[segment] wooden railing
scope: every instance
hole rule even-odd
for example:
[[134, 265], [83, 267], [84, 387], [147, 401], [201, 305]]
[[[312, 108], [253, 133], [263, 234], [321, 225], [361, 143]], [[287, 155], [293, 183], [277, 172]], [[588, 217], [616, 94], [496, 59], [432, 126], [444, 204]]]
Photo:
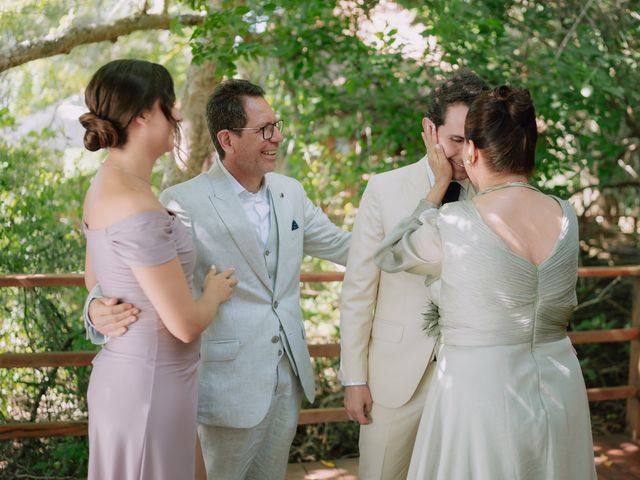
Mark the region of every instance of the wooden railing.
[[[570, 332], [569, 336], [574, 345], [596, 343], [631, 342], [629, 366], [628, 385], [600, 388], [592, 388], [587, 390], [589, 401], [595, 401], [627, 399], [627, 430], [635, 440], [640, 436], [640, 266], [628, 267], [591, 267], [579, 269], [578, 276], [583, 277], [633, 277], [632, 296], [633, 296], [630, 328], [596, 331]], [[24, 368], [88, 366], [97, 352], [44, 352], [42, 353], [8, 353], [0, 354], [0, 368]], [[0, 440], [18, 438], [87, 435], [87, 422], [37, 422], [35, 423], [16, 423], [0, 425]], [[10, 275], [0, 276], [0, 287], [55, 287], [84, 286], [82, 274], [34, 274], [32, 275]], [[347, 417], [343, 408], [319, 408], [301, 410], [298, 424], [347, 421]], [[309, 344], [309, 350], [312, 357], [337, 357], [340, 353], [339, 343], [329, 344]], [[301, 282], [334, 282], [343, 280], [343, 273], [301, 273]]]

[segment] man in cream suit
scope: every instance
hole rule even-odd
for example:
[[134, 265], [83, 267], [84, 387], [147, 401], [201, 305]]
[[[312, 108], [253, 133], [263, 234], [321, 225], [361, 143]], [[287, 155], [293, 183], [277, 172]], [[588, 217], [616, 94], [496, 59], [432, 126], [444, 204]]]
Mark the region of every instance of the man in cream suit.
[[[345, 406], [350, 419], [360, 422], [360, 479], [365, 480], [401, 480], [406, 476], [431, 372], [435, 340], [423, 331], [423, 313], [426, 309], [429, 296], [437, 299], [439, 286], [425, 287], [423, 276], [403, 272], [392, 274], [382, 272], [374, 263], [373, 256], [380, 243], [400, 220], [411, 213], [434, 182], [426, 156], [414, 164], [372, 177], [363, 195], [355, 222], [341, 299], [341, 364], [340, 377], [345, 389]], [[430, 123], [436, 128], [438, 147], [432, 139], [425, 139], [428, 149], [441, 148], [452, 164], [455, 179], [459, 185], [452, 184], [449, 190], [453, 200], [470, 197], [472, 193], [461, 158], [464, 135], [464, 122], [468, 108], [477, 95], [488, 87], [472, 72], [465, 71], [452, 76], [434, 91], [425, 117], [422, 122], [424, 137]]]
[[203, 280], [212, 265], [220, 271], [233, 266], [239, 282], [230, 301], [221, 306], [215, 320], [202, 335], [202, 361], [199, 386], [198, 429], [209, 479], [237, 480], [241, 479], [282, 480], [285, 474], [290, 446], [295, 433], [302, 394], [310, 401], [314, 400], [314, 376], [305, 339], [299, 303], [299, 276], [302, 257], [306, 254], [345, 264], [350, 235], [332, 224], [323, 212], [312, 204], [298, 181], [272, 172], [276, 165], [277, 151], [282, 139], [282, 125], [265, 99], [263, 89], [244, 80], [229, 80], [217, 86], [207, 103], [207, 119], [210, 133], [221, 161], [216, 161], [209, 171], [163, 192], [160, 197], [163, 204], [176, 213], [189, 230], [197, 251], [197, 262], [194, 278], [194, 291], [201, 291]]

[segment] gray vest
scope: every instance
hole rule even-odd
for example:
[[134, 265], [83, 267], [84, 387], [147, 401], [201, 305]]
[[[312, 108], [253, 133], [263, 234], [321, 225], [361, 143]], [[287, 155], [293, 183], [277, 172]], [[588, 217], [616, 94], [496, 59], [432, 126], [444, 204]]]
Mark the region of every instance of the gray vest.
[[[270, 226], [268, 238], [263, 251], [263, 256], [268, 274], [272, 284], [272, 289], [275, 290], [275, 285], [277, 273], [278, 253], [278, 235], [277, 220], [275, 215], [275, 211], [270, 189], [268, 192], [270, 207]], [[298, 376], [298, 370], [291, 352], [287, 337], [282, 328], [277, 312], [273, 311], [278, 322], [274, 326], [274, 333], [272, 337], [273, 342], [279, 341], [283, 346], [288, 358], [293, 371]]]

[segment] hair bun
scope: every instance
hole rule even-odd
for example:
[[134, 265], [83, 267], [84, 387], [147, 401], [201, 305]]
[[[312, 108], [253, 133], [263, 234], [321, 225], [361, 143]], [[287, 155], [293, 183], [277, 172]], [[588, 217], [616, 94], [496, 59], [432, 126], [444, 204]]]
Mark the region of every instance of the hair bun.
[[494, 88], [493, 95], [496, 100], [504, 105], [505, 113], [516, 123], [523, 126], [535, 121], [535, 111], [531, 95], [527, 89], [513, 88], [507, 85], [502, 85]]
[[502, 85], [500, 86], [499, 86], [494, 89], [494, 93], [495, 97], [499, 100], [506, 101], [508, 100], [511, 93], [511, 88], [507, 85]]
[[86, 131], [84, 137], [84, 144], [87, 149], [91, 151], [96, 151], [103, 148], [115, 147], [120, 144], [124, 133], [120, 127], [110, 120], [99, 117], [90, 111], [78, 117], [80, 122]]

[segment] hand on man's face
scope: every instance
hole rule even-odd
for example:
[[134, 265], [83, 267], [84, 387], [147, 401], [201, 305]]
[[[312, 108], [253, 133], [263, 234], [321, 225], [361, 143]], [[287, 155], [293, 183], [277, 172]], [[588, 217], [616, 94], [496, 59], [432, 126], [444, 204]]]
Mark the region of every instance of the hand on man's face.
[[423, 130], [422, 135], [423, 141], [427, 150], [429, 164], [434, 175], [436, 183], [439, 182], [450, 183], [452, 176], [452, 167], [444, 152], [442, 146], [438, 144], [438, 139], [437, 130], [434, 123], [427, 119], [423, 123], [425, 126], [425, 130]]
[[[464, 145], [464, 126], [466, 117], [468, 110], [468, 106], [461, 103], [447, 106], [444, 118], [444, 123], [437, 128], [437, 142], [442, 148], [446, 157], [451, 164], [453, 180], [463, 180], [468, 178], [464, 165], [462, 153]], [[425, 119], [426, 122], [433, 124], [429, 119]]]

